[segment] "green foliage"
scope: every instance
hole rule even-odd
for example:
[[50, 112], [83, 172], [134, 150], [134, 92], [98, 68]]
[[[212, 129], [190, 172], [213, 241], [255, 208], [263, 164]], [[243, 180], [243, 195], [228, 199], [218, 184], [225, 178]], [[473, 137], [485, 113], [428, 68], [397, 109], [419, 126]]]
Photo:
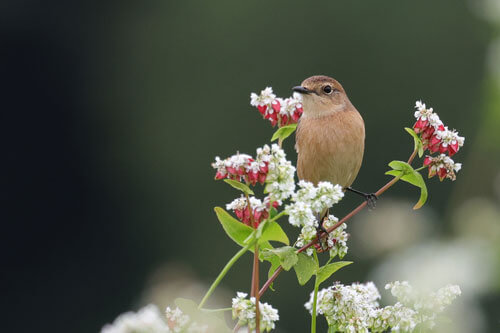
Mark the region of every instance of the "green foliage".
[[414, 139], [414, 151], [415, 149], [418, 153], [418, 156], [421, 157], [423, 156], [423, 152], [424, 152], [423, 148], [423, 144], [419, 136], [417, 135], [413, 129], [406, 127], [405, 129]]
[[248, 244], [252, 237], [248, 237], [254, 232], [254, 229], [242, 223], [234, 218], [221, 207], [215, 207], [214, 209], [217, 216], [223, 228], [228, 236], [240, 246], [244, 246]]
[[320, 268], [317, 273], [318, 283], [319, 284], [323, 282], [327, 279], [334, 273], [341, 268], [351, 264], [353, 263], [350, 261], [338, 261], [340, 262], [336, 262], [328, 264]]
[[287, 138], [292, 134], [294, 133], [297, 127], [297, 124], [292, 124], [290, 125], [284, 126], [279, 128], [273, 135], [271, 139], [271, 141], [274, 141], [278, 139], [281, 141], [283, 141]]
[[412, 166], [405, 162], [401, 161], [393, 161], [388, 164], [393, 170], [388, 171], [384, 174], [391, 175], [396, 177], [401, 176], [400, 179], [413, 185], [420, 188], [420, 196], [419, 200], [412, 209], [418, 209], [422, 207], [425, 203], [428, 197], [428, 193], [426, 185], [424, 180], [422, 176], [418, 171], [414, 170]]
[[267, 250], [266, 255], [272, 256], [276, 256], [279, 260], [280, 265], [284, 268], [283, 269], [287, 271], [291, 269], [298, 261], [298, 256], [296, 253], [296, 249], [290, 246], [286, 246], [278, 248]]
[[318, 266], [315, 260], [311, 257], [303, 253], [298, 253], [298, 261], [295, 265], [294, 268], [298, 281], [300, 285], [305, 285], [309, 280], [316, 272], [318, 270]]
[[239, 190], [248, 195], [254, 195], [254, 192], [245, 184], [241, 183], [241, 182], [230, 179], [224, 179], [224, 182], [228, 183], [230, 185], [234, 188]]
[[278, 223], [273, 221], [274, 222], [264, 222], [260, 224], [257, 230], [257, 238], [259, 239], [259, 243], [265, 241], [277, 241], [289, 246], [289, 240], [286, 234]]

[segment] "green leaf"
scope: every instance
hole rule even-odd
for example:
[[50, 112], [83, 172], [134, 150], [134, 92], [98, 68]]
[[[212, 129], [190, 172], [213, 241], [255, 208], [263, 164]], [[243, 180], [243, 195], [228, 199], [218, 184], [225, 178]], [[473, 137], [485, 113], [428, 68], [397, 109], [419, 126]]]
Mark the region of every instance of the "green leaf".
[[[278, 256], [271, 252], [265, 251], [261, 252], [261, 257], [264, 257], [262, 258], [267, 261], [272, 265], [269, 267], [268, 274], [268, 279], [273, 275], [276, 270], [281, 264]], [[272, 287], [274, 286], [274, 281], [269, 287], [272, 291], [276, 290]], [[262, 253], [267, 252], [263, 256]]]
[[424, 152], [423, 148], [423, 144], [419, 136], [418, 135], [413, 129], [409, 128], [406, 127], [405, 129], [414, 139], [414, 149], [418, 151], [418, 156], [421, 157], [423, 156], [423, 152]]
[[234, 218], [221, 207], [215, 207], [214, 209], [217, 216], [223, 228], [228, 236], [239, 245], [243, 247], [248, 244], [253, 237], [249, 237], [254, 231], [254, 229], [246, 225]]
[[262, 228], [263, 230], [261, 235], [259, 239], [259, 242], [266, 241], [277, 241], [287, 245], [289, 245], [289, 240], [286, 234], [281, 227], [277, 222], [264, 222], [259, 225], [259, 229], [263, 226]]
[[313, 258], [303, 253], [298, 253], [298, 262], [293, 266], [298, 280], [299, 284], [302, 285], [306, 284], [313, 274], [317, 272], [318, 268], [317, 264]]
[[230, 185], [234, 188], [239, 190], [246, 194], [251, 195], [255, 194], [254, 193], [246, 184], [241, 183], [241, 182], [230, 179], [224, 179], [224, 182], [228, 183]]
[[279, 128], [273, 135], [271, 139], [271, 141], [275, 141], [275, 140], [279, 139], [282, 141], [284, 140], [292, 134], [296, 130], [297, 126], [297, 124], [292, 124], [290, 125], [284, 126]]
[[338, 270], [343, 267], [351, 264], [353, 262], [349, 261], [341, 261], [337, 262], [331, 263], [322, 267], [318, 270], [317, 279], [318, 277], [318, 283], [322, 283], [323, 282], [327, 279], [334, 273]]
[[384, 174], [395, 176], [395, 177], [400, 176], [402, 172], [403, 174], [400, 179], [413, 185], [420, 188], [420, 197], [418, 201], [413, 208], [414, 210], [421, 208], [425, 203], [428, 197], [428, 193], [424, 178], [422, 176], [419, 172], [414, 170], [408, 163], [400, 161], [393, 161], [388, 164], [393, 170], [388, 171]]
[[283, 268], [283, 269], [287, 271], [295, 265], [298, 261], [298, 257], [296, 253], [296, 249], [292, 247], [289, 246], [285, 246], [283, 247], [267, 250], [267, 255], [271, 254], [276, 256], [279, 258], [280, 264]]
[[270, 219], [274, 218], [278, 213], [277, 209], [273, 207], [272, 206], [270, 210], [269, 217]]

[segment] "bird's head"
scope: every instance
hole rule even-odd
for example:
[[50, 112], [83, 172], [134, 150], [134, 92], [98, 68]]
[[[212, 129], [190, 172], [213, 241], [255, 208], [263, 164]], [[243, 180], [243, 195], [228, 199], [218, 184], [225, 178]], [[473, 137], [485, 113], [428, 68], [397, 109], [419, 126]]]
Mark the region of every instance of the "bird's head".
[[327, 76], [320, 75], [310, 77], [303, 81], [300, 86], [293, 87], [293, 91], [301, 94], [303, 101], [304, 116], [309, 117], [317, 117], [331, 114], [335, 112], [344, 110], [350, 103], [350, 102], [341, 84], [336, 80]]

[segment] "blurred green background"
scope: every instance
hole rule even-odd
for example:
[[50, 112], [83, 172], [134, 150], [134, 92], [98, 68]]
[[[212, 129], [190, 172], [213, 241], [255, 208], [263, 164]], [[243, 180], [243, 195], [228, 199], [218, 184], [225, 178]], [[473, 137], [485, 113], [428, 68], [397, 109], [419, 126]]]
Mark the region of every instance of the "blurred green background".
[[[46, 1], [7, 1], [0, 5], [2, 51], [4, 163], [3, 238], [5, 305], [9, 307], [6, 332], [96, 332], [121, 313], [151, 302], [163, 307], [179, 295], [199, 298], [237, 248], [225, 235], [212, 210], [214, 206], [223, 206], [239, 194], [214, 179], [210, 164], [216, 155], [224, 157], [238, 151], [252, 154], [270, 138], [274, 130], [249, 104], [249, 95], [271, 85], [278, 96], [290, 97], [292, 87], [313, 74], [326, 74], [340, 81], [365, 120], [367, 135], [365, 160], [354, 187], [373, 192], [386, 182], [387, 162], [408, 157], [413, 143], [402, 127], [413, 125], [413, 104], [418, 98], [431, 105], [445, 123], [466, 137], [466, 145], [454, 159], [464, 163], [456, 182], [429, 180], [430, 199], [422, 210], [411, 211], [419, 191], [404, 184], [398, 184], [380, 199], [376, 210], [359, 215], [347, 226], [351, 236], [348, 258], [356, 263], [335, 275], [342, 282], [374, 280], [381, 290], [387, 281], [409, 279], [429, 285], [461, 284], [463, 295], [451, 311], [454, 323], [439, 330], [470, 332], [500, 332], [499, 264], [500, 210], [500, 0], [384, 1]], [[303, 306], [313, 285], [300, 289], [292, 272], [280, 275], [275, 286], [279, 292], [265, 294], [264, 300], [279, 309], [280, 317], [277, 332], [307, 332], [310, 318]], [[217, 303], [227, 307], [235, 290], [249, 290], [252, 259], [248, 255], [237, 264], [216, 294]], [[340, 218], [359, 203], [358, 197], [347, 196], [332, 212]], [[284, 145], [292, 162], [296, 160], [292, 139]]]

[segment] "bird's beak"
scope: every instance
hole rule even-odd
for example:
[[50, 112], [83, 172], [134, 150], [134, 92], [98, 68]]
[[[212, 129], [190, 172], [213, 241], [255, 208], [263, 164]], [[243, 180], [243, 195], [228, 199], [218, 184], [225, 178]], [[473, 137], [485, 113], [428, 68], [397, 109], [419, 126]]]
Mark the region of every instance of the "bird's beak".
[[291, 89], [295, 92], [297, 92], [303, 94], [310, 94], [312, 91], [302, 86], [296, 86]]

